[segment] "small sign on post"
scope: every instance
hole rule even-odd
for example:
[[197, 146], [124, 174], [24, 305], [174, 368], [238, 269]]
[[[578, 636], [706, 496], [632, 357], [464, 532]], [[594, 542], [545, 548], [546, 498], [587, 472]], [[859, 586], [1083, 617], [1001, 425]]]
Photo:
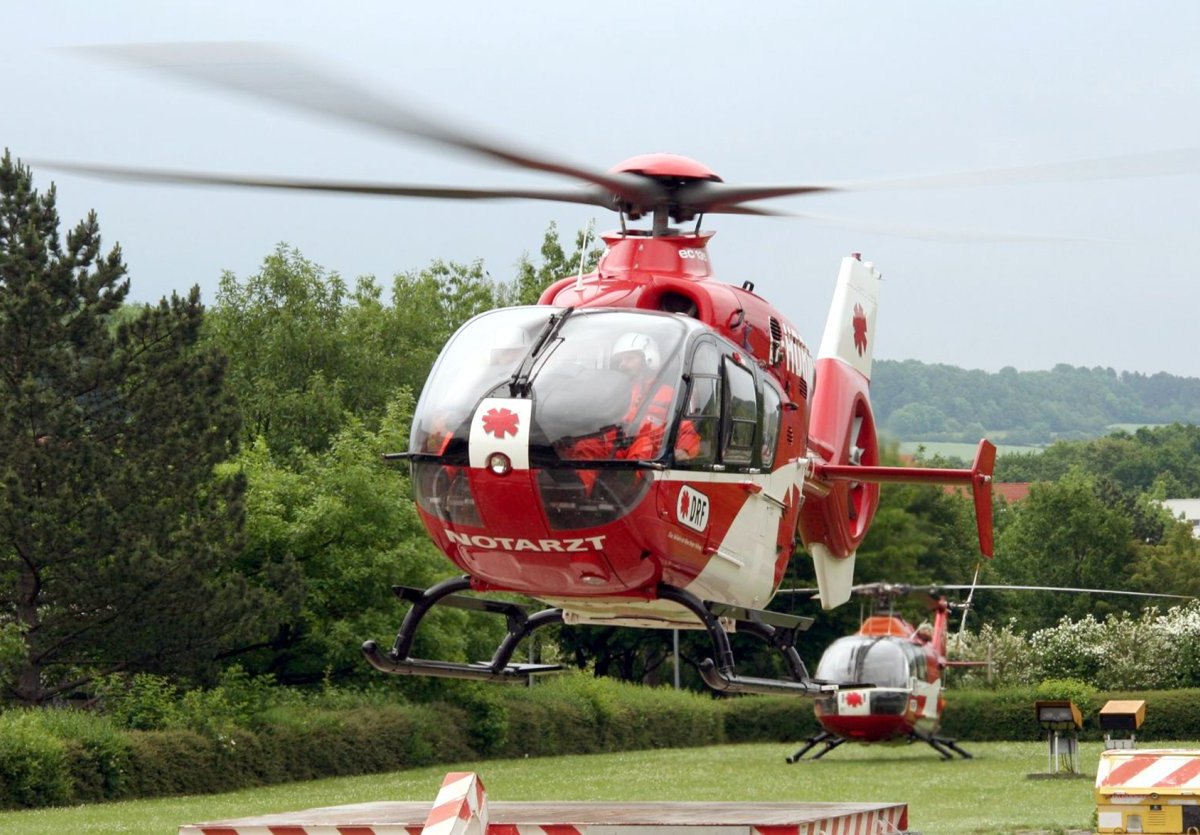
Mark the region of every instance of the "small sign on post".
[[[1141, 700], [1110, 700], [1100, 709], [1099, 722], [1101, 729], [1105, 731], [1105, 750], [1135, 749], [1136, 745], [1136, 731], [1141, 727], [1145, 717], [1145, 702]], [[1113, 738], [1112, 731], [1128, 731], [1128, 737]]]
[[1037, 718], [1040, 726], [1049, 732], [1048, 776], [1079, 775], [1078, 748], [1078, 732], [1082, 727], [1082, 716], [1077, 706], [1069, 700], [1040, 700], [1035, 703]]

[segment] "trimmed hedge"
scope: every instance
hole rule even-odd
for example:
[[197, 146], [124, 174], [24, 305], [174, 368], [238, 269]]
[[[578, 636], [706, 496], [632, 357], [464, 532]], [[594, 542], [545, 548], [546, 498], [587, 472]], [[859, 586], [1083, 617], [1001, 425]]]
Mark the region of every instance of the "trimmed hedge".
[[502, 757], [534, 756], [718, 744], [724, 741], [723, 704], [704, 694], [624, 685], [615, 680], [582, 676], [560, 676], [533, 687], [512, 689], [504, 693], [508, 731], [506, 744], [495, 752]]
[[[447, 687], [449, 703], [320, 709], [293, 706], [275, 708], [257, 717], [254, 728], [232, 728], [206, 733], [189, 730], [122, 731], [105, 717], [73, 710], [12, 710], [0, 714], [0, 807], [17, 808], [142, 797], [216, 792], [289, 781], [390, 771], [438, 763], [501, 757], [542, 756], [752, 742], [795, 743], [818, 730], [809, 700], [789, 697], [714, 698], [709, 695], [641, 687], [580, 675], [563, 675], [524, 689], [481, 686]], [[1041, 732], [1034, 718], [1035, 690], [1029, 688], [1004, 691], [949, 690], [943, 734], [969, 740], [1037, 740]], [[1138, 740], [1200, 739], [1200, 700], [1195, 690], [1097, 694], [1096, 705], [1113, 698], [1146, 700], [1148, 713]], [[1086, 739], [1101, 739], [1093, 711], [1082, 736]]]
[[820, 729], [815, 717], [811, 701], [807, 699], [785, 696], [760, 696], [725, 700], [725, 731], [728, 741], [738, 743], [763, 742], [791, 743], [810, 736]]
[[[1044, 736], [1035, 719], [1036, 688], [1029, 687], [1000, 691], [949, 690], [946, 694], [947, 704], [941, 733], [947, 737], [984, 741], [1036, 741]], [[1157, 740], [1200, 739], [1200, 690], [1182, 690], [1134, 691], [1098, 693], [1094, 700], [1094, 709], [1084, 714], [1084, 727], [1078, 736], [1085, 741], [1103, 740], [1104, 733], [1098, 726], [1098, 711], [1108, 700], [1141, 700], [1146, 702], [1145, 724], [1137, 733], [1138, 741], [1153, 742]]]

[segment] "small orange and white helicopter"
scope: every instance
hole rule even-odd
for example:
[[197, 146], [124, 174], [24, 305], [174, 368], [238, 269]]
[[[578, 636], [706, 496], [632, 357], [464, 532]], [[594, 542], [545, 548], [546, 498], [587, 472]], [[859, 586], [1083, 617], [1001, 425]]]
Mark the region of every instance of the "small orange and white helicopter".
[[[875, 613], [865, 618], [855, 634], [837, 639], [822, 655], [815, 675], [817, 679], [839, 685], [835, 691], [816, 697], [814, 711], [822, 730], [811, 737], [786, 761], [796, 763], [817, 745], [824, 745], [812, 758], [817, 759], [849, 740], [868, 743], [923, 740], [948, 761], [956, 753], [964, 759], [972, 756], [951, 739], [937, 735], [945, 705], [942, 671], [953, 663], [947, 660], [947, 638], [950, 606], [944, 597], [935, 596], [940, 587], [917, 587], [901, 584], [875, 583], [855, 586], [852, 592], [872, 599]], [[933, 618], [915, 627], [893, 611], [896, 598], [915, 593], [925, 594]]]
[[[950, 610], [960, 609], [965, 620], [975, 591], [1039, 591], [1181, 600], [1194, 599], [1181, 595], [1097, 589], [1003, 585], [917, 585], [880, 582], [853, 586], [852, 593], [872, 600], [873, 609], [854, 634], [837, 639], [821, 655], [814, 678], [835, 687], [814, 700], [814, 713], [822, 730], [807, 739], [787, 761], [794, 764], [819, 745], [824, 746], [811, 757], [816, 760], [846, 742], [877, 743], [924, 741], [948, 761], [956, 754], [967, 760], [972, 756], [952, 739], [938, 735], [945, 707], [943, 672], [950, 667], [982, 666], [985, 662], [947, 660], [947, 641]], [[921, 596], [931, 613], [932, 622], [926, 621], [915, 627], [895, 612], [894, 604], [901, 596]], [[941, 594], [945, 591], [969, 591], [966, 603], [952, 604]], [[815, 589], [788, 589], [781, 592], [808, 593]]]
[[[415, 411], [409, 451], [393, 456], [409, 460], [419, 514], [432, 539], [462, 574], [428, 589], [396, 589], [412, 605], [390, 650], [368, 640], [363, 649], [370, 663], [388, 672], [518, 682], [553, 666], [511, 664], [516, 646], [534, 630], [556, 623], [705, 629], [715, 654], [701, 666], [706, 682], [717, 691], [811, 693], [829, 688], [811, 679], [793, 644], [812, 619], [766, 612], [798, 543], [811, 555], [824, 608], [844, 603], [853, 585], [855, 554], [876, 513], [880, 482], [932, 482], [965, 485], [974, 499], [981, 552], [992, 551], [991, 481], [996, 448], [983, 440], [969, 469], [881, 467], [869, 392], [881, 273], [855, 254], [843, 259], [823, 337], [815, 354], [783, 314], [755, 292], [753, 283], [727, 284], [716, 280], [703, 218], [715, 214], [779, 215], [758, 201], [840, 189], [818, 184], [732, 186], [699, 161], [671, 154], [635, 156], [604, 172], [463, 131], [360, 88], [287, 52], [252, 45], [192, 43], [95, 48], [92, 52], [184, 78], [523, 169], [571, 178], [579, 184], [568, 188], [489, 188], [259, 177], [59, 163], [59, 169], [126, 180], [466, 200], [518, 198], [568, 202], [612, 210], [620, 219], [594, 272], [564, 279], [546, 289], [537, 305], [495, 310], [470, 321], [448, 342], [432, 370]], [[476, 664], [411, 658], [414, 635], [424, 615], [437, 604], [504, 614], [509, 632], [489, 661]], [[756, 678], [737, 673], [728, 631], [752, 633], [783, 653], [790, 678]], [[940, 185], [967, 185], [1055, 175], [1042, 166], [940, 178]], [[464, 593], [516, 592], [546, 603], [542, 611]]]

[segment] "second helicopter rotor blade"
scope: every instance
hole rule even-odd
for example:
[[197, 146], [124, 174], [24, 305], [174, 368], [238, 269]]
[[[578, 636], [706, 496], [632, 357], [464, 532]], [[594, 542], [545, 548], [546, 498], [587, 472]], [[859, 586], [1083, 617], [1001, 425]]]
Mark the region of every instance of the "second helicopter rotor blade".
[[653, 181], [590, 169], [510, 146], [417, 114], [412, 109], [323, 69], [296, 53], [275, 45], [228, 42], [195, 43], [133, 44], [79, 47], [83, 53], [151, 69], [192, 81], [381, 130], [389, 134], [419, 138], [500, 161], [517, 167], [572, 177], [605, 188], [628, 202], [649, 207], [661, 198], [661, 189]]
[[[1075, 593], [1104, 594], [1139, 597], [1194, 600], [1195, 596], [1174, 594], [1145, 592], [1126, 590], [1022, 585], [986, 585], [981, 584], [973, 586], [977, 590], [1018, 591], [1045, 591]], [[961, 590], [971, 588], [967, 585], [947, 585], [939, 584], [935, 588], [950, 590]]]

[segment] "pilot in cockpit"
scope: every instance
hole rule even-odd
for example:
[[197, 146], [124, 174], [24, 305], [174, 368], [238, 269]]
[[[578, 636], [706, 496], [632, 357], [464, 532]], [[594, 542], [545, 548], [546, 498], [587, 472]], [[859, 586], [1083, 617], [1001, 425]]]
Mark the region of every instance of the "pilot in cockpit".
[[[612, 350], [612, 366], [630, 378], [632, 382], [629, 407], [624, 418], [625, 431], [633, 440], [619, 457], [635, 460], [655, 458], [658, 452], [670, 419], [670, 411], [675, 399], [675, 390], [671, 382], [656, 378], [663, 362], [656, 340], [648, 335], [634, 332], [629, 332], [619, 337]], [[682, 421], [675, 446], [675, 458], [680, 459], [692, 458], [699, 453], [700, 438], [690, 421]]]

